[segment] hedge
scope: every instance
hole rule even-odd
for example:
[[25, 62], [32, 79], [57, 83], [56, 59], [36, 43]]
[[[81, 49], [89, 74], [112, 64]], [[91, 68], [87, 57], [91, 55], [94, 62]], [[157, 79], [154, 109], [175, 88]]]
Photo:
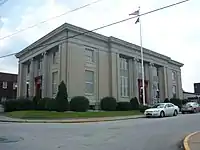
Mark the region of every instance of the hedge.
[[117, 103], [115, 98], [113, 97], [103, 97], [105, 98], [101, 99], [100, 105], [102, 110], [109, 111], [115, 111], [117, 106]]
[[139, 105], [137, 97], [135, 97], [130, 100], [131, 106], [133, 110], [138, 110], [139, 109]]
[[75, 96], [77, 97], [73, 97], [70, 102], [70, 109], [71, 111], [82, 112], [86, 112], [89, 108], [89, 101], [86, 97], [82, 96]]
[[117, 105], [117, 110], [120, 111], [128, 111], [132, 109], [131, 103], [129, 102], [118, 102]]
[[16, 111], [23, 110], [30, 110], [34, 109], [34, 106], [33, 101], [30, 100], [25, 98], [18, 98], [20, 99], [6, 100], [3, 104], [5, 113], [6, 112]]

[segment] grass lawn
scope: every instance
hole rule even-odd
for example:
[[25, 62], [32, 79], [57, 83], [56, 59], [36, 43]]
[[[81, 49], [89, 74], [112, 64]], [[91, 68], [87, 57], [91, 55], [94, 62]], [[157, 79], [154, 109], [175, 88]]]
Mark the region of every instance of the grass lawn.
[[20, 111], [8, 112], [7, 111], [6, 116], [15, 118], [28, 119], [59, 119], [76, 118], [88, 118], [103, 117], [107, 117], [122, 116], [139, 115], [141, 115], [142, 114], [138, 111], [116, 111], [98, 112], [59, 112], [41, 111], [36, 111], [32, 110], [34, 111]]

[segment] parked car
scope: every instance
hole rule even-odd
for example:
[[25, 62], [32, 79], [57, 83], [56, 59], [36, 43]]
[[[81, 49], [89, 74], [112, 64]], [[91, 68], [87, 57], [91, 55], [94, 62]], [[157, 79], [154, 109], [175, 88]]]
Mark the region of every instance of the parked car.
[[184, 115], [184, 113], [190, 113], [188, 112], [193, 113], [200, 112], [200, 105], [196, 102], [189, 102], [184, 105], [183, 106], [181, 110], [181, 111]]
[[147, 117], [158, 117], [173, 116], [177, 116], [179, 112], [179, 107], [171, 103], [158, 103], [156, 104], [149, 109], [145, 110], [144, 115]]

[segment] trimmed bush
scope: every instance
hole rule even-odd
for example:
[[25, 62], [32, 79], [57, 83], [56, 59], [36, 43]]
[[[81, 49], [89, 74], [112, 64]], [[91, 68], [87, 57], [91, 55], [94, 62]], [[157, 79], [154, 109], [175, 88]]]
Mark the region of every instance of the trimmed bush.
[[62, 81], [59, 86], [58, 88], [58, 92], [56, 96], [56, 103], [57, 111], [59, 112], [63, 112], [68, 110], [68, 98], [67, 89], [65, 83]]
[[150, 107], [146, 105], [140, 105], [139, 108], [140, 112], [144, 113], [146, 109], [149, 109]]
[[169, 103], [171, 101], [167, 98], [165, 98], [164, 103]]
[[100, 105], [102, 110], [109, 111], [115, 111], [117, 106], [117, 103], [115, 98], [113, 97], [105, 97], [101, 100]]
[[56, 104], [56, 100], [52, 98], [44, 98], [45, 100], [45, 110], [52, 111], [56, 111], [57, 109]]
[[75, 96], [77, 97], [73, 97], [70, 102], [70, 109], [71, 111], [82, 112], [86, 112], [89, 108], [89, 101], [86, 97], [82, 96]]
[[180, 99], [176, 98], [171, 98], [170, 101], [172, 103], [180, 108], [182, 107], [182, 101]]
[[45, 110], [46, 100], [46, 98], [41, 98], [43, 99], [40, 99], [37, 103], [36, 109], [39, 110]]
[[117, 110], [120, 111], [126, 111], [131, 110], [132, 107], [130, 102], [118, 102], [117, 105]]
[[135, 97], [130, 100], [131, 106], [133, 110], [138, 110], [139, 108], [139, 103], [137, 97]]
[[16, 111], [23, 110], [33, 110], [34, 108], [33, 101], [23, 98], [18, 98], [20, 99], [10, 100], [6, 100], [3, 104], [5, 113], [6, 112]]
[[40, 99], [36, 96], [34, 96], [32, 100], [33, 100], [34, 109], [37, 109], [37, 106]]

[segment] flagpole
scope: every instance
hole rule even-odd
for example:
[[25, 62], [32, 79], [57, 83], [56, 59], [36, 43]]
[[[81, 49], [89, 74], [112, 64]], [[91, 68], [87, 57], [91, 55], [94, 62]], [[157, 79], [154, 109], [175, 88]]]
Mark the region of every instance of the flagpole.
[[146, 102], [145, 101], [145, 90], [144, 75], [144, 66], [143, 53], [142, 38], [142, 30], [141, 26], [140, 11], [140, 6], [139, 9], [136, 11], [128, 15], [134, 15], [138, 16], [138, 18], [136, 22], [134, 23], [138, 23], [139, 21], [140, 27], [140, 41], [141, 55], [141, 64], [142, 68], [141, 66], [142, 72], [142, 88], [143, 94], [142, 92], [143, 96], [142, 94], [143, 97], [142, 102], [143, 100], [143, 104], [144, 106]]
[[[142, 68], [141, 66], [142, 72], [142, 84], [143, 94], [142, 92], [143, 96], [143, 105], [145, 105], [146, 104], [145, 99], [145, 89], [144, 74], [144, 65], [143, 52], [142, 37], [142, 33], [141, 20], [140, 15], [139, 13], [139, 17], [140, 31], [140, 41], [141, 55], [141, 62]], [[139, 9], [140, 10], [140, 6]], [[138, 12], [140, 13], [140, 11]]]

